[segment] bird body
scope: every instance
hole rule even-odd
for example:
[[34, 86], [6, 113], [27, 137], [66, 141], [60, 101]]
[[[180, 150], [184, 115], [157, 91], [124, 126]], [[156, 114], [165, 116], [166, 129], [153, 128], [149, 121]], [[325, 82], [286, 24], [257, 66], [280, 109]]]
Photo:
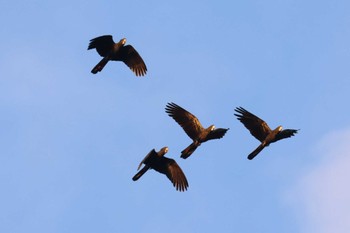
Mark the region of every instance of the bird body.
[[261, 143], [255, 150], [248, 155], [248, 159], [251, 160], [266, 147], [270, 145], [275, 139], [277, 134], [282, 131], [282, 126], [280, 126], [273, 130], [271, 131]]
[[101, 71], [104, 67], [110, 60], [115, 61], [121, 61], [125, 63], [137, 76], [143, 76], [147, 73], [147, 68], [143, 60], [137, 51], [130, 45], [125, 45], [127, 39], [123, 38], [117, 43], [114, 42], [111, 35], [102, 36], [92, 39], [89, 44], [88, 50], [92, 49], [96, 49], [99, 55], [103, 57], [101, 61], [90, 71], [95, 74]]
[[248, 155], [248, 159], [251, 160], [258, 154], [266, 147], [270, 145], [270, 144], [279, 140], [293, 136], [299, 131], [292, 129], [287, 129], [283, 130], [282, 126], [278, 126], [275, 130], [271, 130], [267, 123], [258, 117], [241, 107], [239, 107], [234, 110], [238, 113], [234, 113], [238, 120], [242, 122], [244, 126], [248, 129], [253, 136], [262, 143], [252, 152]]
[[168, 178], [171, 181], [178, 191], [186, 191], [188, 187], [188, 182], [183, 172], [176, 162], [175, 160], [163, 156], [168, 152], [168, 147], [164, 147], [157, 153], [154, 149], [149, 152], [139, 165], [138, 170], [139, 170], [143, 163], [145, 166], [132, 178], [135, 182], [137, 180], [150, 169], [153, 169], [160, 173], [165, 174]]
[[223, 137], [226, 133], [228, 129], [221, 128], [215, 129], [214, 125], [209, 126], [208, 128], [204, 128], [201, 124], [197, 117], [192, 114], [178, 105], [174, 103], [168, 103], [165, 109], [167, 114], [175, 120], [183, 129], [186, 133], [193, 141], [190, 145], [181, 152], [181, 158], [185, 159], [189, 157], [197, 148], [202, 143], [214, 139], [219, 139]]

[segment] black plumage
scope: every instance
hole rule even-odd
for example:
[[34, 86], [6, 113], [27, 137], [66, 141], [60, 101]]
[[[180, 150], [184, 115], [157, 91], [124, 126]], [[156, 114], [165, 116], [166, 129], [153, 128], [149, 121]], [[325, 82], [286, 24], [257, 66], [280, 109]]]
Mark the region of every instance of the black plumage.
[[105, 35], [90, 40], [89, 47], [88, 45], [88, 50], [92, 49], [96, 49], [99, 55], [104, 58], [90, 71], [94, 74], [101, 71], [104, 67], [110, 60], [115, 61], [122, 61], [134, 72], [136, 76], [143, 76], [147, 73], [147, 68], [143, 60], [139, 54], [134, 48], [133, 46], [129, 45], [125, 45], [127, 39], [123, 38], [117, 43], [114, 42], [111, 35]]
[[197, 117], [192, 114], [186, 110], [174, 103], [168, 103], [165, 109], [166, 113], [176, 121], [183, 129], [186, 133], [193, 141], [190, 145], [181, 152], [181, 158], [187, 159], [196, 149], [202, 143], [214, 139], [219, 139], [223, 137], [226, 133], [228, 129], [221, 128], [215, 129], [214, 125], [209, 126], [208, 128], [204, 128], [201, 124]]
[[168, 152], [168, 147], [164, 147], [157, 153], [154, 149], [150, 151], [139, 165], [138, 170], [139, 170], [143, 163], [145, 165], [132, 179], [135, 181], [139, 179], [142, 175], [150, 169], [154, 169], [160, 173], [165, 174], [172, 183], [176, 190], [181, 191], [186, 191], [189, 185], [185, 175], [182, 170], [176, 162], [175, 160], [163, 156]]
[[282, 139], [288, 138], [295, 135], [299, 131], [294, 129], [288, 129], [282, 130], [282, 126], [278, 126], [278, 127], [272, 131], [265, 121], [256, 116], [245, 109], [241, 107], [237, 107], [234, 111], [238, 112], [234, 114], [238, 120], [242, 122], [244, 126], [248, 129], [253, 136], [261, 142], [261, 143], [253, 152], [248, 155], [248, 159], [250, 160], [252, 159], [267, 146], [268, 146], [272, 143]]

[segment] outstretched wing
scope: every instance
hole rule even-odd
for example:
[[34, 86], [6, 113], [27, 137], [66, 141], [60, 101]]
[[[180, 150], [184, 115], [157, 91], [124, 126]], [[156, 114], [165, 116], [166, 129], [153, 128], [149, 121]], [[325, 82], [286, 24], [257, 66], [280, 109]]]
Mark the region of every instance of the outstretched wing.
[[270, 141], [272, 142], [275, 142], [279, 140], [291, 137], [295, 135], [298, 131], [299, 130], [290, 129], [287, 129], [283, 130], [276, 135], [274, 139], [275, 140]]
[[177, 191], [186, 191], [189, 185], [185, 175], [182, 170], [176, 162], [175, 160], [167, 158], [163, 158], [167, 160], [167, 166], [166, 175], [170, 180], [173, 184]]
[[111, 35], [104, 35], [90, 40], [89, 47], [88, 45], [88, 50], [91, 49], [96, 49], [100, 56], [105, 57], [106, 57], [113, 48], [114, 44], [114, 42]]
[[137, 76], [143, 76], [146, 74], [147, 70], [147, 68], [142, 58], [139, 54], [131, 45], [127, 45], [127, 46], [122, 47], [115, 58], [114, 59], [121, 61], [123, 61], [136, 75]]
[[253, 136], [260, 141], [264, 141], [267, 136], [271, 131], [271, 130], [265, 121], [264, 121], [258, 117], [246, 110], [242, 107], [238, 107], [234, 110], [239, 114], [234, 114], [237, 118], [238, 120], [242, 122], [244, 126], [248, 129]]
[[210, 132], [206, 138], [206, 140], [219, 139], [223, 137], [229, 129], [229, 128], [226, 129], [222, 128], [218, 128]]
[[165, 109], [167, 114], [175, 120], [183, 129], [186, 133], [192, 140], [196, 140], [201, 133], [204, 129], [203, 127], [197, 118], [197, 117], [192, 114], [186, 110], [174, 103], [168, 103]]

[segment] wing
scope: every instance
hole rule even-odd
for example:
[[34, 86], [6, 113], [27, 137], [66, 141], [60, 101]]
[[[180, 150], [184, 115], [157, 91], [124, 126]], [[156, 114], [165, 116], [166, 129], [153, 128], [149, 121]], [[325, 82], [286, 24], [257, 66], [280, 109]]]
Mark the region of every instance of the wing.
[[244, 126], [248, 129], [253, 136], [260, 141], [264, 141], [266, 137], [271, 131], [271, 130], [265, 121], [264, 121], [258, 117], [241, 107], [239, 107], [234, 110], [239, 114], [234, 114], [237, 118], [238, 120], [242, 122]]
[[149, 159], [150, 158], [154, 156], [157, 156], [157, 152], [154, 150], [156, 149], [152, 149], [145, 157], [140, 163], [137, 170], [139, 170], [142, 165], [143, 164], [147, 164]]
[[108, 55], [109, 53], [113, 48], [114, 42], [111, 35], [104, 35], [90, 40], [89, 47], [88, 45], [88, 50], [91, 49], [96, 49], [100, 56], [104, 57]]
[[115, 58], [116, 60], [123, 61], [136, 75], [137, 76], [143, 76], [146, 74], [147, 70], [147, 68], [143, 60], [139, 54], [131, 45], [127, 45], [127, 46], [122, 47]]
[[177, 190], [181, 192], [182, 191], [186, 191], [188, 187], [188, 182], [182, 170], [176, 162], [175, 160], [167, 158], [163, 158], [167, 160], [167, 166], [166, 175], [170, 180], [173, 184], [176, 189]]
[[209, 133], [206, 139], [208, 140], [215, 139], [219, 139], [223, 137], [229, 129], [229, 128], [226, 129], [222, 128], [218, 128], [214, 130]]
[[276, 135], [275, 139], [270, 142], [275, 142], [279, 140], [291, 137], [295, 135], [298, 131], [299, 130], [290, 129], [287, 129], [283, 130], [279, 133]]
[[203, 130], [205, 130], [197, 118], [197, 117], [192, 114], [186, 110], [179, 106], [174, 103], [168, 103], [165, 109], [167, 114], [175, 120], [183, 129], [186, 133], [192, 140], [196, 140]]

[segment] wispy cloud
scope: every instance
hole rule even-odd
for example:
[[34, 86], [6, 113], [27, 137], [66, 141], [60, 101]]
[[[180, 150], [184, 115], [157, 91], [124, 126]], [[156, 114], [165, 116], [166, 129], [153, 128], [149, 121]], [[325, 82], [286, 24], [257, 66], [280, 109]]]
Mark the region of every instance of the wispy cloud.
[[293, 190], [288, 194], [289, 200], [292, 200], [293, 206], [301, 223], [301, 228], [302, 232], [315, 233], [346, 233], [350, 232], [350, 184], [349, 180], [350, 176], [350, 129], [334, 132], [324, 137], [320, 142], [315, 151], [315, 161], [321, 161], [301, 176]]

